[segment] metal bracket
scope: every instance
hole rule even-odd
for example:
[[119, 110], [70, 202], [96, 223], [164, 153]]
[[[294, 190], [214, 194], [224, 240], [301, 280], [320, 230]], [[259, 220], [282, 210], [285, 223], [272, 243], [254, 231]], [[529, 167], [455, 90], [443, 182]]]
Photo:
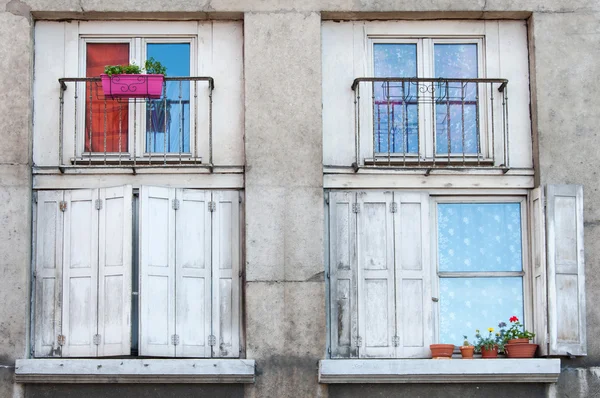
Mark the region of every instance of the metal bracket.
[[65, 345], [66, 341], [66, 337], [63, 335], [58, 335], [57, 338], [57, 342], [59, 346], [61, 346]]
[[210, 201], [208, 204], [208, 210], [211, 212], [215, 212], [216, 210], [216, 203], [214, 201]]
[[93, 337], [93, 342], [95, 345], [99, 345], [101, 342], [101, 335], [99, 334], [95, 334]]
[[95, 202], [95, 206], [97, 210], [101, 210], [102, 208], [102, 199], [97, 199]]
[[390, 208], [391, 213], [396, 213], [397, 211], [397, 207], [398, 207], [396, 202], [392, 202]]
[[394, 347], [398, 347], [399, 346], [399, 342], [400, 342], [399, 336], [393, 336], [392, 341], [392, 343]]
[[362, 337], [358, 336], [356, 340], [356, 345], [359, 347], [363, 346], [362, 345]]
[[65, 201], [60, 201], [59, 204], [60, 211], [65, 212], [67, 208], [67, 202]]
[[216, 344], [216, 337], [213, 335], [209, 335], [208, 338], [208, 344], [211, 346], [215, 346]]
[[174, 210], [178, 210], [180, 207], [180, 201], [177, 199], [173, 199], [172, 202], [172, 207]]
[[352, 206], [352, 211], [355, 213], [359, 213], [360, 211], [360, 204], [358, 203], [353, 203]]
[[171, 343], [174, 345], [178, 345], [180, 340], [179, 337], [179, 335], [175, 334], [171, 336]]

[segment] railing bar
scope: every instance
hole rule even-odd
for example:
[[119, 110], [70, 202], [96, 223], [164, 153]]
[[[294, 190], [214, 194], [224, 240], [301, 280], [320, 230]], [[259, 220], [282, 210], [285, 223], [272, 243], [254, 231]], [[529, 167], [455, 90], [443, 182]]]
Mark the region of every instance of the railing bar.
[[355, 128], [357, 133], [355, 145], [355, 151], [356, 151], [355, 155], [356, 169], [357, 169], [359, 165], [360, 149], [360, 106], [359, 102], [360, 98], [360, 85], [355, 92], [355, 98], [354, 102], [355, 106]]
[[[147, 143], [148, 148], [145, 150], [148, 154], [148, 163], [151, 164], [151, 160], [154, 149], [153, 144], [152, 146], [153, 141], [153, 137], [156, 133], [156, 127], [154, 126], [153, 115], [153, 111], [158, 115], [158, 110], [156, 105], [156, 101], [152, 100], [146, 100], [146, 113], [150, 116], [146, 118], [150, 120], [150, 125], [149, 132], [147, 128], [145, 136]], [[148, 112], [148, 106], [151, 107]]]
[[462, 145], [462, 159], [463, 167], [465, 164], [465, 119], [464, 108], [465, 88], [465, 84], [461, 84], [461, 123]]
[[137, 101], [134, 97], [133, 106], [133, 162], [134, 170], [137, 164], [137, 148], [136, 144], [137, 136]]
[[479, 100], [479, 87], [476, 83], [476, 121], [477, 153], [477, 164], [479, 167], [482, 156], [481, 147], [480, 125]]
[[405, 99], [405, 84], [403, 81], [401, 85], [402, 93], [402, 103], [401, 108], [402, 112], [401, 125], [402, 130], [403, 160], [403, 165], [406, 166], [406, 153], [408, 150], [409, 143], [408, 136], [408, 130], [406, 126], [408, 119], [407, 109]]
[[491, 135], [492, 143], [491, 147], [492, 155], [492, 160], [495, 166], [496, 161], [495, 158], [495, 132], [494, 127], [495, 123], [494, 114], [494, 96], [493, 83], [490, 83], [490, 92], [491, 114]]
[[[431, 88], [431, 120], [433, 140], [433, 167], [435, 167], [437, 156], [437, 139], [436, 135], [437, 127], [436, 112], [435, 89], [435, 85], [432, 81]], [[418, 82], [417, 87], [418, 89]]]
[[117, 101], [119, 109], [119, 158], [119, 165], [123, 164], [122, 163], [122, 103], [119, 101]]
[[[417, 143], [418, 147], [417, 154], [417, 162], [419, 166], [421, 162], [421, 140], [419, 134], [420, 113], [418, 103], [416, 107], [417, 116], [416, 121], [417, 119]], [[405, 126], [407, 137], [407, 146], [408, 144], [408, 136], [410, 133], [408, 121], [408, 105], [405, 100], [404, 93], [404, 81], [403, 83], [403, 97], [405, 109]], [[419, 100], [419, 92], [418, 87], [415, 91], [417, 98], [417, 103]], [[409, 96], [410, 94], [410, 89], [411, 85], [409, 83]]]
[[[166, 90], [167, 82], [163, 82], [163, 110], [165, 114], [164, 121], [164, 125], [163, 146], [163, 166], [166, 166], [167, 148], [167, 116], [166, 118], [167, 105], [166, 101], [167, 99]], [[170, 138], [169, 140], [169, 150], [170, 148]]]
[[[197, 81], [194, 81], [194, 163], [197, 163], [198, 155], [198, 149], [197, 128], [198, 111], [197, 92]], [[191, 112], [191, 108], [190, 106], [190, 110]]]
[[387, 96], [386, 94], [387, 102], [387, 111], [386, 115], [387, 129], [387, 148], [388, 162], [388, 166], [391, 165], [391, 160], [390, 139], [391, 130], [390, 117], [390, 82], [387, 82]]
[[391, 130], [391, 144], [392, 152], [395, 153], [395, 143], [396, 145], [395, 138], [395, 134], [396, 135], [394, 130], [395, 126], [395, 106], [392, 102], [391, 105]]
[[89, 155], [88, 153], [89, 161], [89, 165], [91, 165], [93, 148], [92, 147], [92, 139], [93, 121], [92, 117], [93, 109], [92, 103], [93, 99], [93, 84], [90, 84], [89, 106]]
[[[179, 128], [179, 161], [180, 165], [182, 163], [183, 137], [183, 125], [184, 119], [183, 115], [182, 94], [182, 81], [179, 81], [179, 105], [181, 117]], [[166, 117], [166, 113], [165, 111], [165, 115]]]
[[[78, 112], [77, 108], [78, 100], [78, 82], [74, 82], [75, 86], [74, 101], [75, 99], [74, 108], [74, 136], [73, 159], [77, 159], [77, 149], [78, 139], [77, 135], [78, 117]], [[83, 143], [85, 143], [85, 115], [84, 113], [83, 122], [84, 126], [83, 139]], [[85, 91], [84, 93], [84, 101], [85, 99]], [[85, 110], [85, 105], [84, 108]]]
[[[63, 166], [63, 134], [64, 128], [63, 130], [64, 108], [64, 90], [62, 85], [59, 96], [59, 166]], [[77, 121], [75, 117], [75, 126]]]
[[396, 77], [392, 78], [374, 77], [362, 77], [354, 79], [351, 87], [354, 91], [360, 82], [401, 82], [401, 81], [417, 83], [421, 82], [426, 83], [432, 83], [436, 82], [441, 83], [449, 82], [454, 83], [468, 82], [473, 83], [497, 83], [502, 84], [499, 89], [501, 91], [509, 80], [503, 79], [473, 78], [400, 78]]
[[[379, 141], [380, 131], [381, 128], [380, 123], [380, 108], [378, 107], [377, 106], [378, 116], [377, 135], [376, 132], [376, 128], [374, 122], [373, 125], [373, 144], [372, 155], [374, 160], [375, 160], [376, 154], [376, 140]], [[375, 82], [373, 81], [371, 82], [372, 102], [372, 113], [374, 116], [375, 112]]]
[[506, 118], [505, 122], [506, 128], [505, 140], [506, 144], [505, 143], [506, 159], [506, 167], [508, 168], [510, 165], [510, 161], [509, 156], [510, 158], [509, 145], [510, 142], [509, 137], [509, 124], [508, 103], [508, 88], [506, 84], [504, 89], [505, 103], [505, 110]]
[[104, 164], [106, 164], [107, 156], [107, 102], [105, 97], [104, 100], [104, 131], [103, 144], [104, 160]]
[[209, 88], [209, 166], [211, 173], [213, 170], [213, 129], [212, 116], [213, 100], [213, 89], [214, 89], [212, 85], [210, 85]]
[[[450, 118], [449, 91], [449, 83], [447, 80], [445, 86], [446, 105], [447, 121], [446, 119], [447, 125], [447, 155], [448, 163], [450, 162], [451, 144], [451, 138], [450, 134], [451, 130]], [[463, 147], [463, 151], [464, 153], [464, 149]]]

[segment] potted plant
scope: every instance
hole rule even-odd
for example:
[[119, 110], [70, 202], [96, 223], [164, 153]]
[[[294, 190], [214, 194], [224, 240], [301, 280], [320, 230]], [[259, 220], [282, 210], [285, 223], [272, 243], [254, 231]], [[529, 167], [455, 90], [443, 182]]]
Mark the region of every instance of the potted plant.
[[430, 348], [432, 354], [432, 358], [436, 359], [437, 358], [451, 358], [454, 350], [454, 345], [452, 344], [432, 344], [431, 343]]
[[502, 328], [502, 322], [499, 326], [501, 331], [494, 333], [494, 328], [488, 328], [488, 335], [484, 337], [479, 330], [476, 330], [476, 338], [478, 339], [475, 344], [475, 348], [477, 352], [481, 352], [483, 358], [495, 358], [498, 356], [498, 352], [503, 350], [504, 332]]
[[107, 65], [105, 68], [105, 74], [101, 75], [102, 81], [102, 85], [105, 97], [110, 99], [121, 98], [146, 98], [157, 99], [161, 97], [163, 89], [164, 76], [166, 76], [166, 68], [152, 57], [145, 61], [144, 69], [134, 63], [127, 65]]
[[463, 359], [473, 359], [475, 347], [469, 343], [469, 342], [466, 335], [463, 335], [464, 339], [463, 344], [460, 348], [461, 354]]
[[535, 335], [534, 333], [527, 331], [516, 316], [512, 316], [509, 320], [511, 324], [509, 329], [506, 332], [504, 338], [504, 346], [507, 357], [512, 358], [532, 358], [534, 355], [538, 345], [530, 343], [530, 341]]

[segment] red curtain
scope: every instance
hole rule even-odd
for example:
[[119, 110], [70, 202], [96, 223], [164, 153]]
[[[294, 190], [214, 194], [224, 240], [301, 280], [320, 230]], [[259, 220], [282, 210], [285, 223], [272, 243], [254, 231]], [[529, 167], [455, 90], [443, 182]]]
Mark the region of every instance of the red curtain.
[[[100, 83], [86, 83], [85, 152], [128, 152], [128, 101], [105, 100]], [[129, 43], [88, 43], [86, 50], [86, 77], [98, 77], [103, 73], [106, 65], [121, 65], [129, 63]]]

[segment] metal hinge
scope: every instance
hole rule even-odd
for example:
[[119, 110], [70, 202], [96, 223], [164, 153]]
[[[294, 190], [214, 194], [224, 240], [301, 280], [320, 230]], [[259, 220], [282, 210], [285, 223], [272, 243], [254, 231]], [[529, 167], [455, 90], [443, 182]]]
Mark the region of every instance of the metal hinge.
[[67, 208], [67, 202], [65, 201], [60, 201], [59, 204], [60, 211], [65, 212]]
[[95, 345], [99, 345], [101, 342], [101, 335], [99, 334], [95, 334], [93, 337], [93, 342]]
[[331, 355], [331, 347], [328, 347], [327, 351], [329, 355], [330, 353]]
[[397, 204], [396, 202], [392, 202], [390, 208], [391, 213], [396, 213], [397, 211]]
[[208, 338], [208, 344], [211, 346], [215, 346], [216, 344], [216, 337], [213, 335], [209, 335]]
[[58, 335], [57, 338], [57, 342], [59, 346], [61, 346], [65, 345], [66, 341], [66, 337], [63, 335]]
[[178, 345], [180, 340], [179, 337], [179, 335], [175, 334], [171, 336], [171, 343], [174, 345]]
[[101, 210], [102, 208], [102, 199], [97, 199], [95, 202], [95, 207], [97, 210]]
[[399, 342], [400, 342], [399, 336], [393, 336], [392, 341], [392, 343], [394, 347], [398, 347], [399, 346]]
[[33, 192], [33, 197], [34, 203], [38, 203], [38, 192], [36, 191]]
[[212, 212], [216, 211], [216, 203], [214, 201], [210, 201], [209, 203], [208, 201], [208, 209], [211, 213]]
[[177, 199], [173, 199], [172, 202], [172, 207], [174, 210], [178, 210], [180, 207], [180, 201]]
[[352, 211], [355, 213], [359, 213], [360, 211], [360, 204], [358, 203], [353, 203], [352, 206]]
[[358, 336], [356, 340], [356, 346], [361, 347], [362, 345], [362, 337]]

